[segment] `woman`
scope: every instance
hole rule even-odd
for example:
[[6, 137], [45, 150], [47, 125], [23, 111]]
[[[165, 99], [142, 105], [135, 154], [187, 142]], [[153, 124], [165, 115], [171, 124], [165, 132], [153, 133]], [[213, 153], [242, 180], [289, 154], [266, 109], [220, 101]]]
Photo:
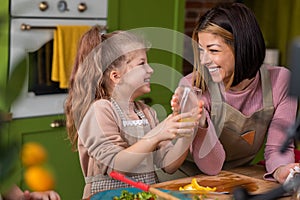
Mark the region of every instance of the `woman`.
[[195, 163], [202, 172], [213, 175], [218, 173], [222, 169], [227, 169], [251, 163], [261, 147], [265, 144], [264, 154], [267, 172], [264, 177], [271, 180], [276, 180], [281, 183], [285, 181], [290, 169], [296, 165], [294, 158], [294, 144], [289, 145], [285, 154], [280, 154], [280, 148], [286, 137], [286, 130], [294, 123], [297, 109], [297, 101], [288, 96], [289, 72], [285, 67], [263, 66], [265, 55], [265, 45], [263, 35], [252, 11], [243, 4], [234, 3], [230, 5], [220, 5], [206, 12], [199, 20], [193, 32], [195, 67], [194, 72], [183, 78], [180, 84], [190, 84], [202, 90], [202, 99], [205, 104], [205, 116], [200, 124], [197, 135], [194, 139], [191, 150]]

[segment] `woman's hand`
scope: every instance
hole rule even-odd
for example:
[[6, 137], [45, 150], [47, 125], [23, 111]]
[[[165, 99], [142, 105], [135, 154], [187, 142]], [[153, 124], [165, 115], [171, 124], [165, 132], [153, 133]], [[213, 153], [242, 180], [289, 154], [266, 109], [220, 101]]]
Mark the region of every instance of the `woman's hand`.
[[170, 105], [171, 103], [171, 108], [173, 112], [174, 115], [177, 115], [179, 113], [180, 109], [180, 105], [179, 98], [177, 93], [174, 93], [171, 100]]
[[25, 192], [24, 190], [24, 194], [22, 198], [20, 199], [23, 200], [60, 200], [60, 196], [54, 191], [35, 192], [30, 192], [26, 190]]
[[278, 167], [273, 174], [273, 176], [278, 182], [282, 184], [283, 183], [284, 183], [286, 179], [290, 172], [290, 169], [294, 168], [295, 166], [299, 166], [299, 163], [292, 163], [282, 166]]
[[[199, 126], [203, 128], [207, 128], [207, 122], [206, 117], [204, 111], [204, 101], [200, 100], [198, 102], [198, 106], [200, 114], [199, 122]], [[174, 93], [171, 100], [171, 106], [173, 113], [173, 115], [177, 115], [180, 111], [180, 105], [179, 98], [177, 93]]]

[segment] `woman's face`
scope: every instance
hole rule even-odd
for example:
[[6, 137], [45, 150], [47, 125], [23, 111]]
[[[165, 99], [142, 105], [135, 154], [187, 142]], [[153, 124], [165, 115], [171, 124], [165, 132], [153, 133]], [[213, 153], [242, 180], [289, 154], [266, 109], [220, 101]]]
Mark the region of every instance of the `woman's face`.
[[133, 52], [129, 54], [128, 54], [125, 65], [125, 71], [121, 77], [119, 84], [122, 84], [123, 88], [127, 93], [127, 94], [131, 96], [131, 100], [133, 100], [138, 97], [151, 91], [150, 84], [150, 80], [151, 76], [153, 73], [153, 69], [148, 65], [147, 58], [146, 50], [137, 50]]
[[198, 32], [198, 40], [200, 56], [200, 60], [201, 64], [205, 66], [208, 70], [214, 82], [219, 82], [223, 81], [226, 86], [230, 79], [234, 72], [235, 60], [233, 51], [230, 45], [226, 44], [223, 38], [217, 35], [209, 33], [203, 32]]

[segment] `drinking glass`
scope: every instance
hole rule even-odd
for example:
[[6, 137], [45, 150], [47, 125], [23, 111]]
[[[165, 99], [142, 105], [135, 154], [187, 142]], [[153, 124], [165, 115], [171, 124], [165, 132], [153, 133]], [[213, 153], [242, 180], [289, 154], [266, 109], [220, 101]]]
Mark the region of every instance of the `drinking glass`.
[[199, 105], [197, 96], [192, 87], [188, 86], [180, 86], [176, 88], [175, 93], [178, 96], [179, 104], [178, 114], [184, 113], [188, 113], [188, 112], [192, 113], [192, 116], [180, 119], [179, 121], [182, 122], [194, 122], [197, 118], [198, 113], [199, 115]]

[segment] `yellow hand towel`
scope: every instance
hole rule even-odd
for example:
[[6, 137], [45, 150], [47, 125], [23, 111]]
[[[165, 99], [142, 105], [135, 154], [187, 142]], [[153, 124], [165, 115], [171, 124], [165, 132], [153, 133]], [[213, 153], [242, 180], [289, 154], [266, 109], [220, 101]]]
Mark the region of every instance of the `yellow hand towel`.
[[80, 38], [87, 30], [91, 28], [91, 26], [84, 26], [58, 25], [54, 32], [53, 47], [53, 52], [52, 71], [51, 80], [54, 81], [59, 82], [59, 87], [63, 89], [68, 88], [69, 78], [71, 73], [75, 58], [77, 50], [77, 46]]

